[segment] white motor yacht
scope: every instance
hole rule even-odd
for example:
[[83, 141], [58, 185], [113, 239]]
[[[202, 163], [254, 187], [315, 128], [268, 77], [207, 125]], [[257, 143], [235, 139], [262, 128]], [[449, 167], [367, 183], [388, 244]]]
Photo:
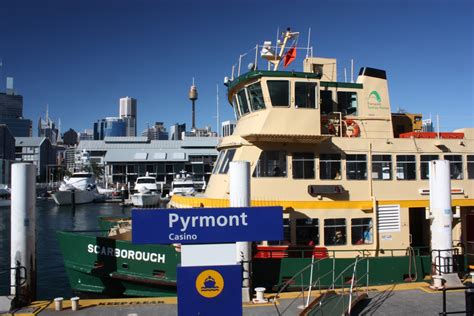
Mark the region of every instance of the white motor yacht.
[[59, 205], [83, 204], [92, 202], [96, 199], [100, 197], [97, 191], [95, 177], [92, 173], [86, 172], [74, 172], [70, 177], [65, 177], [59, 188], [59, 190], [52, 195], [54, 201]]
[[142, 177], [138, 177], [135, 183], [134, 189], [135, 193], [131, 196], [132, 204], [138, 207], [149, 207], [156, 206], [160, 203], [161, 192], [155, 179], [157, 178], [150, 176], [147, 172], [146, 175]]
[[172, 180], [170, 195], [171, 196], [178, 194], [179, 195], [190, 196], [195, 194], [196, 193], [195, 188], [195, 181], [193, 180], [193, 176], [189, 173], [183, 170], [181, 171], [175, 175], [173, 182]]

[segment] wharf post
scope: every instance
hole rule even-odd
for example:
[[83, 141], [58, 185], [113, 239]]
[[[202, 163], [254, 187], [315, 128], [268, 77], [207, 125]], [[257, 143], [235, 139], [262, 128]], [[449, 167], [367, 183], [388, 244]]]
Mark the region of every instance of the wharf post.
[[11, 279], [11, 295], [15, 297], [14, 307], [19, 307], [27, 305], [36, 299], [36, 168], [34, 164], [30, 163], [14, 163], [12, 167], [11, 212], [11, 246], [10, 253]]

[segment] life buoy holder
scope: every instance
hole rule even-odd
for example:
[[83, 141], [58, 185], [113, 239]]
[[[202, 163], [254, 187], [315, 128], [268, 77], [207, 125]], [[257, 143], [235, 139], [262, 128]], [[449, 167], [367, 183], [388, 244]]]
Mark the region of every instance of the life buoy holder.
[[347, 119], [345, 120], [344, 121], [345, 128], [344, 135], [346, 137], [359, 137], [360, 135], [360, 129], [359, 125], [353, 120], [351, 119]]

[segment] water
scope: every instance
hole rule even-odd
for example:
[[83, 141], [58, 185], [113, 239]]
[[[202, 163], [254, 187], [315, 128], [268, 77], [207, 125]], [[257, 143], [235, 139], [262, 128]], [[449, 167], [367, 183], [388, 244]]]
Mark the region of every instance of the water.
[[[98, 216], [130, 216], [130, 207], [123, 207], [116, 203], [88, 204], [76, 206], [74, 211], [71, 206], [58, 206], [52, 200], [38, 201], [36, 206], [37, 262], [37, 299], [49, 299], [60, 296], [71, 298], [72, 294], [64, 267], [62, 255], [59, 248], [59, 244], [56, 235], [56, 231], [61, 230], [94, 230], [98, 229]], [[10, 281], [9, 277], [9, 273], [2, 273], [9, 268], [10, 262], [10, 206], [6, 207], [0, 207], [0, 296], [8, 294]]]

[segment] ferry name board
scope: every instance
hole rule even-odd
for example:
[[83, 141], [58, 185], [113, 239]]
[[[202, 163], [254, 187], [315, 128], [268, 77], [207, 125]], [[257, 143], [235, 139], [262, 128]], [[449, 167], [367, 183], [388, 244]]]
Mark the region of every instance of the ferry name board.
[[183, 209], [132, 209], [132, 243], [137, 244], [172, 244], [176, 243], [187, 244], [228, 243], [243, 241], [283, 240], [283, 212], [282, 207], [239, 207], [235, 208], [205, 208]]

